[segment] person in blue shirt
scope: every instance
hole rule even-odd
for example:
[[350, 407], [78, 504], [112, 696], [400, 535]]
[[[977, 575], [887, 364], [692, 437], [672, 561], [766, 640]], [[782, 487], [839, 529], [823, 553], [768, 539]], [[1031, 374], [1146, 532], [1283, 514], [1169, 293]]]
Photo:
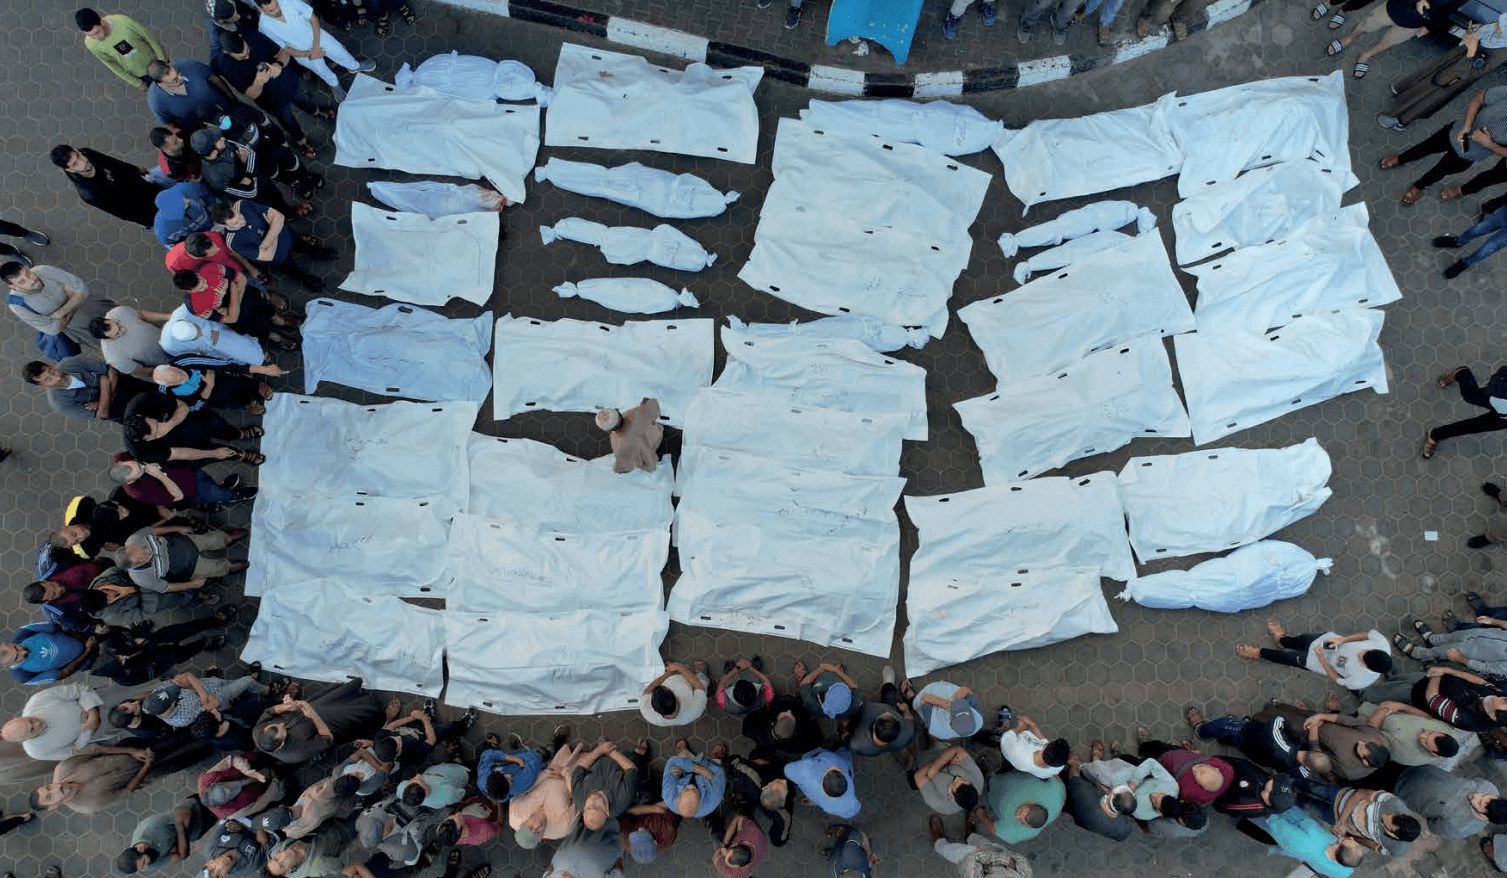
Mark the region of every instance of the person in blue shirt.
[[680, 738], [675, 742], [674, 756], [667, 760], [661, 790], [663, 800], [683, 818], [703, 818], [713, 812], [721, 802], [726, 788], [726, 772], [720, 761], [692, 753], [685, 738]]
[[210, 216], [210, 207], [218, 201], [217, 197], [203, 182], [194, 181], [178, 183], [160, 192], [155, 199], [157, 211], [153, 224], [153, 233], [164, 247], [169, 249], [195, 232], [210, 230], [214, 224]]
[[555, 728], [549, 749], [538, 751], [527, 749], [518, 734], [510, 734], [509, 747], [505, 750], [497, 734], [487, 734], [479, 754], [476, 771], [476, 785], [487, 797], [496, 802], [506, 802], [532, 788], [546, 764], [569, 739], [571, 728], [563, 724]]
[[852, 754], [845, 748], [835, 752], [820, 749], [809, 752], [801, 759], [785, 766], [785, 776], [797, 785], [805, 795], [826, 813], [843, 818], [853, 818], [862, 807], [853, 788]]
[[1315, 872], [1325, 878], [1348, 878], [1363, 858], [1365, 850], [1353, 837], [1337, 838], [1331, 831], [1298, 807], [1285, 811], [1254, 818], [1244, 818], [1236, 825], [1243, 833], [1257, 840], [1280, 848], [1282, 852], [1302, 862]]
[[209, 124], [217, 124], [218, 118], [240, 103], [225, 82], [206, 65], [198, 61], [176, 59], [169, 63], [158, 60], [148, 65], [147, 75], [153, 82], [148, 91], [148, 106], [159, 122], [185, 137]]
[[252, 263], [265, 266], [289, 277], [314, 292], [324, 290], [324, 283], [295, 260], [294, 253], [320, 260], [334, 259], [337, 254], [312, 236], [294, 233], [287, 223], [287, 217], [279, 210], [245, 199], [216, 204], [210, 211], [211, 219], [224, 229], [224, 237], [230, 249]]
[[25, 685], [36, 685], [64, 680], [80, 669], [87, 669], [98, 654], [98, 644], [94, 637], [80, 638], [54, 623], [42, 622], [24, 626], [13, 635], [10, 644], [0, 644], [0, 659], [18, 681]]

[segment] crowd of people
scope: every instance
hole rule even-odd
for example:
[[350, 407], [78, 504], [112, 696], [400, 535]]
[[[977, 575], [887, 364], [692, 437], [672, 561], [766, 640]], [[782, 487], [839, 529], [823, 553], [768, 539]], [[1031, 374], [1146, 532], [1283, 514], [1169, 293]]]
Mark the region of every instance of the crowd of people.
[[[707, 662], [673, 663], [641, 693], [646, 723], [687, 732], [658, 760], [650, 741], [582, 743], [562, 724], [547, 743], [479, 729], [476, 710], [445, 722], [431, 699], [409, 707], [366, 690], [361, 679], [313, 689], [263, 670], [183, 672], [183, 663], [222, 646], [239, 607], [222, 580], [244, 569], [246, 530], [212, 525], [222, 511], [257, 496], [242, 466], [262, 463], [257, 422], [285, 370], [273, 360], [300, 347], [295, 304], [269, 287], [274, 273], [316, 293], [323, 285], [306, 264], [335, 254], [295, 228], [324, 182], [313, 166], [319, 143], [303, 125], [335, 118], [345, 74], [372, 69], [329, 33], [370, 23], [380, 36], [415, 12], [400, 0], [306, 4], [301, 0], [207, 0], [208, 63], [168, 55], [148, 30], [126, 16], [80, 9], [73, 19], [89, 51], [126, 84], [141, 91], [158, 126], [145, 131], [157, 157], [149, 167], [64, 143], [50, 155], [87, 204], [152, 231], [165, 249], [163, 276], [182, 296], [156, 310], [123, 306], [92, 292], [86, 279], [3, 243], [0, 268], [12, 314], [32, 328], [46, 358], [27, 363], [22, 374], [65, 417], [117, 423], [124, 449], [107, 462], [115, 489], [104, 500], [77, 496], [37, 554], [35, 579], [22, 592], [41, 617], [0, 644], [0, 657], [18, 684], [39, 687], [0, 735], [50, 772], [31, 795], [32, 814], [0, 818], [0, 834], [58, 808], [89, 815], [121, 809], [139, 786], [174, 772], [197, 771], [197, 791], [168, 811], [143, 818], [114, 864], [131, 875], [178, 861], [202, 864], [201, 878], [265, 874], [274, 878], [391, 878], [436, 864], [457, 878], [463, 848], [497, 841], [527, 849], [554, 845], [551, 876], [608, 878], [671, 847], [687, 820], [704, 826], [706, 855], [718, 875], [745, 878], [788, 841], [798, 812], [827, 826], [826, 865], [834, 876], [870, 876], [881, 859], [858, 824], [867, 816], [856, 775], [899, 771], [931, 812], [925, 827], [937, 854], [963, 875], [1030, 875], [1017, 850], [1065, 813], [1081, 829], [1120, 842], [1140, 832], [1184, 840], [1207, 831], [1213, 810], [1236, 820], [1240, 832], [1329, 876], [1346, 876], [1367, 855], [1402, 856], [1424, 831], [1459, 839], [1507, 822], [1507, 803], [1493, 784], [1456, 772], [1478, 746], [1507, 757], [1507, 611], [1467, 594], [1474, 622], [1446, 616], [1444, 634], [1419, 621], [1390, 641], [1377, 631], [1294, 635], [1269, 622], [1272, 646], [1238, 645], [1239, 655], [1318, 672], [1361, 699], [1355, 714], [1340, 713], [1337, 692], [1321, 710], [1275, 701], [1248, 716], [1207, 719], [1195, 705], [1186, 710], [1189, 738], [1162, 742], [1139, 728], [1131, 745], [1057, 738], [1006, 705], [987, 711], [969, 688], [934, 680], [918, 690], [887, 667], [877, 685], [859, 683], [840, 662], [797, 663], [779, 684], [757, 656], [725, 660], [715, 680]], [[1408, 196], [1484, 157], [1453, 148], [1468, 142], [1507, 156], [1503, 91], [1473, 99], [1462, 131], [1401, 154], [1395, 165], [1438, 151], [1446, 156]], [[622, 471], [654, 468], [663, 434], [649, 398], [636, 408], [599, 414]], [[695, 751], [689, 732], [710, 710], [740, 717], [741, 738]], [[1468, 63], [1507, 44], [1498, 26], [1466, 37], [1459, 52]], [[1480, 840], [1491, 868], [1507, 872], [1507, 840]], [[42, 249], [46, 234], [7, 222], [0, 232]], [[106, 704], [91, 677], [132, 688], [135, 695]], [[1081, 15], [1100, 12], [1101, 39], [1120, 4], [1088, 2]], [[1182, 6], [1161, 2], [1143, 20], [1160, 26]], [[1351, 0], [1327, 22], [1336, 28], [1366, 3]], [[1431, 664], [1422, 672], [1402, 672], [1393, 653]], [[1399, 126], [1427, 115], [1415, 101], [1395, 120]], [[1440, 385], [1458, 380], [1486, 398], [1463, 368]], [[307, 78], [324, 82], [328, 98], [311, 98]]]

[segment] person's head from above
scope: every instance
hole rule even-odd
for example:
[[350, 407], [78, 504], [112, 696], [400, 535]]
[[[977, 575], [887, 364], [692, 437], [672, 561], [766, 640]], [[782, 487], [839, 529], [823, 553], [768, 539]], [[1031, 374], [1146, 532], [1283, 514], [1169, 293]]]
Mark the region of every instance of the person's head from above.
[[1161, 818], [1176, 818], [1184, 801], [1176, 796], [1162, 793], [1152, 793], [1150, 798], [1152, 804]]
[[1354, 838], [1347, 837], [1337, 843], [1335, 847], [1335, 861], [1342, 866], [1353, 868], [1359, 865], [1363, 859], [1366, 851]]
[[109, 711], [109, 720], [112, 727], [118, 729], [126, 729], [138, 727], [141, 722], [141, 712], [140, 707], [142, 698], [131, 698], [120, 702]]
[[355, 775], [343, 774], [333, 779], [331, 786], [331, 791], [334, 797], [339, 800], [349, 799], [358, 793], [360, 786], [360, 780]]
[[43, 580], [27, 584], [22, 591], [23, 598], [27, 603], [34, 604], [50, 603], [58, 600], [67, 594], [67, 589], [60, 583]]
[[789, 788], [788, 781], [782, 777], [771, 781], [761, 789], [760, 802], [763, 807], [772, 811], [777, 811], [783, 807], [789, 795]]
[[515, 831], [515, 840], [521, 849], [530, 850], [537, 848], [542, 840], [542, 835], [547, 823], [547, 817], [542, 808], [536, 808]]
[[253, 831], [279, 832], [294, 821], [294, 815], [289, 807], [273, 807], [264, 811], [253, 820]]
[[1071, 754], [1071, 747], [1064, 737], [1050, 741], [1041, 751], [1042, 761], [1046, 767], [1060, 767], [1066, 765]]
[[1356, 754], [1364, 764], [1372, 768], [1378, 768], [1388, 763], [1391, 758], [1390, 749], [1381, 743], [1370, 741], [1363, 741], [1356, 745]]
[[157, 384], [163, 387], [175, 387], [186, 383], [190, 377], [189, 372], [179, 367], [168, 365], [161, 365], [153, 368], [152, 380]]
[[847, 712], [852, 707], [853, 695], [851, 688], [844, 683], [839, 681], [831, 684], [823, 695], [821, 702], [822, 712], [827, 718], [836, 718]]
[[581, 812], [582, 823], [589, 830], [595, 831], [601, 829], [607, 822], [610, 817], [608, 800], [606, 794], [601, 790], [590, 792], [583, 802]]
[[503, 801], [509, 797], [511, 790], [511, 781], [509, 776], [503, 769], [504, 763], [499, 762], [489, 773], [484, 782], [484, 791], [487, 796], [495, 800]]
[[238, 848], [231, 848], [208, 860], [199, 874], [199, 878], [226, 878], [234, 868], [239, 858]]
[[371, 749], [372, 755], [380, 762], [384, 764], [391, 764], [396, 760], [402, 749], [402, 739], [399, 735], [388, 733], [374, 740]]
[[1274, 776], [1263, 786], [1261, 798], [1273, 812], [1282, 812], [1290, 809], [1297, 804], [1296, 788], [1292, 779], [1285, 774]]
[[225, 139], [223, 134], [218, 130], [207, 127], [194, 132], [189, 139], [189, 143], [194, 152], [207, 161], [213, 161], [225, 147]]
[[728, 689], [728, 697], [737, 705], [744, 707], [753, 707], [757, 702], [760, 688], [754, 681], [744, 678], [739, 678]]
[[784, 710], [777, 715], [771, 727], [771, 735], [775, 740], [788, 741], [794, 738], [798, 724], [794, 712], [790, 710]]
[[259, 751], [269, 753], [275, 752], [283, 746], [287, 737], [287, 719], [278, 718], [258, 725], [253, 732], [254, 744]]
[[1207, 810], [1192, 802], [1182, 801], [1175, 819], [1178, 823], [1191, 830], [1197, 831], [1203, 829], [1207, 824]]
[[140, 568], [151, 562], [152, 552], [149, 546], [144, 544], [134, 543], [123, 546], [122, 555], [126, 568]]
[[444, 848], [452, 847], [460, 841], [462, 834], [461, 815], [457, 812], [434, 826], [430, 831], [430, 842]]
[[956, 778], [950, 791], [952, 800], [962, 809], [966, 812], [971, 812], [979, 803], [980, 799], [978, 789], [963, 778]]
[[1389, 675], [1393, 668], [1393, 661], [1391, 656], [1388, 652], [1381, 650], [1367, 650], [1360, 654], [1360, 660], [1364, 667], [1383, 676]]
[[735, 868], [741, 868], [750, 865], [753, 861], [753, 853], [752, 848], [744, 844], [739, 843], [729, 846], [719, 847], [717, 851], [723, 861], [729, 866]]
[[209, 209], [210, 219], [215, 223], [224, 227], [229, 230], [237, 230], [245, 227], [246, 223], [240, 207], [240, 199], [214, 202]]
[[1507, 824], [1507, 799], [1492, 796], [1483, 809], [1487, 820], [1492, 823], [1500, 825]]
[[1210, 792], [1218, 792], [1225, 788], [1226, 782], [1223, 774], [1217, 767], [1209, 762], [1201, 762], [1194, 765], [1190, 771], [1196, 783], [1204, 790]]
[[182, 154], [185, 144], [184, 139], [172, 130], [165, 127], [155, 127], [149, 130], [149, 138], [152, 145], [170, 157], [176, 157]]
[[954, 734], [960, 737], [968, 737], [978, 732], [980, 727], [980, 719], [977, 713], [966, 699], [958, 699], [951, 702], [949, 710], [949, 725]]
[[91, 162], [80, 152], [68, 144], [61, 144], [53, 147], [49, 154], [50, 159], [54, 165], [72, 174], [85, 177], [92, 177], [94, 173], [94, 168]]
[[823, 773], [821, 786], [824, 794], [832, 799], [841, 798], [849, 792], [849, 782], [840, 768], [834, 767], [828, 769]]
[[404, 789], [401, 798], [402, 802], [411, 807], [420, 807], [428, 794], [427, 786], [424, 782], [421, 775], [416, 775], [408, 780], [408, 784]]
[[1333, 761], [1329, 754], [1316, 750], [1299, 750], [1296, 754], [1297, 761], [1311, 771], [1324, 775], [1329, 775], [1333, 773]]
[[259, 9], [263, 14], [278, 18], [282, 18], [282, 11], [278, 0], [255, 0]]
[[173, 64], [159, 59], [151, 62], [147, 65], [146, 75], [155, 83], [163, 88], [177, 89], [183, 85], [183, 78], [181, 73]]
[[1459, 743], [1453, 736], [1442, 731], [1429, 729], [1420, 732], [1418, 738], [1421, 747], [1427, 751], [1442, 758], [1451, 758], [1459, 753]]
[[267, 873], [275, 878], [281, 878], [295, 871], [306, 860], [310, 845], [305, 841], [286, 840], [277, 844], [270, 853], [264, 868]]
[[0, 664], [13, 667], [19, 665], [29, 657], [30, 653], [29, 648], [16, 644], [0, 644]]
[[626, 842], [630, 857], [635, 863], [646, 864], [654, 862], [657, 852], [657, 847], [653, 835], [646, 829], [636, 829], [627, 835]]
[[1386, 834], [1401, 841], [1410, 842], [1415, 840], [1420, 836], [1422, 828], [1417, 818], [1407, 814], [1386, 814], [1383, 818], [1383, 826]]
[[141, 709], [147, 716], [160, 716], [171, 713], [178, 703], [183, 693], [182, 687], [170, 683], [159, 686], [151, 692], [142, 704]]
[[[42, 361], [31, 361], [24, 365], [22, 372], [23, 379], [33, 385], [47, 389], [59, 389], [66, 388], [70, 383], [71, 379], [56, 366]], [[76, 543], [61, 544], [53, 543], [62, 547]], [[83, 536], [87, 535], [86, 529]]]
[[1039, 829], [1045, 826], [1048, 820], [1048, 810], [1039, 803], [1031, 802], [1026, 802], [1017, 807], [1014, 814], [1016, 820], [1023, 825], [1033, 829]]
[[219, 249], [212, 238], [205, 231], [191, 233], [184, 241], [185, 251], [194, 258], [204, 258], [214, 255]]
[[148, 869], [162, 855], [145, 841], [139, 841], [120, 852], [115, 861], [115, 868], [117, 872], [124, 874], [131, 874]]
[[99, 340], [114, 340], [124, 335], [126, 330], [121, 322], [112, 318], [104, 317], [97, 317], [90, 321], [88, 329], [92, 337]]
[[243, 60], [249, 57], [249, 47], [243, 38], [236, 33], [228, 31], [222, 31], [218, 38], [220, 47], [225, 54], [239, 60]]
[[876, 718], [871, 727], [871, 735], [875, 743], [882, 745], [893, 743], [899, 736], [901, 726], [899, 718], [888, 712]]
[[617, 408], [600, 408], [595, 416], [596, 427], [606, 432], [611, 432], [619, 428], [622, 423], [622, 414]]
[[111, 464], [107, 472], [110, 479], [115, 483], [126, 485], [135, 483], [145, 476], [146, 472], [145, 467], [139, 462], [127, 456]]
[[674, 805], [674, 809], [682, 818], [691, 818], [695, 816], [701, 805], [701, 791], [695, 782], [688, 783], [677, 796]]
[[74, 786], [66, 783], [46, 783], [36, 788], [29, 797], [29, 804], [32, 811], [52, 810], [72, 800], [76, 792]]
[[1482, 710], [1495, 722], [1500, 724], [1507, 723], [1507, 696], [1495, 695], [1486, 697], [1481, 700]]
[[214, 0], [211, 12], [212, 19], [217, 23], [228, 24], [240, 19], [240, 15], [237, 9], [237, 4], [232, 0]]
[[190, 723], [189, 730], [193, 738], [198, 741], [214, 741], [229, 732], [231, 724], [228, 720], [218, 718], [209, 711], [203, 711]]
[[662, 684], [654, 687], [650, 694], [650, 706], [659, 715], [666, 718], [672, 718], [678, 714], [679, 702], [674, 692], [666, 686]]
[[13, 290], [20, 292], [26, 292], [38, 290], [44, 285], [40, 276], [28, 266], [16, 261], [10, 261], [0, 265], [0, 282], [4, 282]]
[[105, 23], [99, 13], [92, 9], [85, 7], [77, 10], [74, 15], [74, 20], [76, 25], [86, 38], [96, 40], [102, 39], [109, 34]]
[[181, 269], [174, 272], [173, 277], [174, 286], [179, 290], [185, 292], [195, 292], [207, 289], [208, 283], [199, 273], [186, 269]]
[[1127, 816], [1133, 813], [1137, 805], [1134, 793], [1129, 790], [1120, 790], [1112, 795], [1110, 804], [1115, 813], [1122, 816]]
[[45, 721], [38, 717], [21, 716], [8, 720], [0, 728], [0, 740], [12, 743], [17, 743], [36, 738], [46, 731], [47, 725]]

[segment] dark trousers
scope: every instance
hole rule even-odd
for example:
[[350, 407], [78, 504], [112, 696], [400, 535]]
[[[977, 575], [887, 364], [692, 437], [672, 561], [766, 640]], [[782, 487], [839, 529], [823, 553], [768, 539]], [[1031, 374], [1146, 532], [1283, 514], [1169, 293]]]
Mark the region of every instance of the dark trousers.
[[1213, 739], [1229, 746], [1239, 748], [1241, 734], [1250, 720], [1229, 716], [1207, 721], [1198, 727], [1196, 731], [1197, 737], [1201, 739]]
[[12, 237], [22, 237], [29, 233], [29, 230], [18, 224], [3, 220], [0, 220], [0, 235]]
[[1453, 134], [1457, 123], [1451, 122], [1437, 130], [1434, 134], [1399, 154], [1399, 164], [1407, 164], [1430, 155], [1440, 155], [1438, 161], [1421, 177], [1414, 181], [1413, 186], [1421, 190], [1427, 188], [1447, 176], [1462, 172], [1474, 164], [1473, 160], [1460, 157], [1454, 150], [1454, 141]]
[[[319, 108], [311, 99], [304, 95], [301, 86], [298, 91], [281, 103], [257, 101], [257, 105], [277, 120], [292, 140], [300, 143], [307, 140], [307, 135], [298, 121], [294, 112], [295, 108], [313, 116]], [[298, 67], [291, 65], [287, 75], [300, 76]]]
[[1462, 400], [1472, 405], [1487, 409], [1487, 413], [1431, 429], [1427, 435], [1436, 442], [1459, 436], [1507, 429], [1507, 418], [1491, 409], [1488, 395], [1479, 385], [1469, 368], [1458, 370], [1456, 377]]
[[1300, 778], [1295, 781], [1295, 789], [1300, 798], [1300, 804], [1305, 812], [1327, 825], [1334, 825], [1336, 814], [1336, 802], [1342, 790], [1340, 786], [1306, 778]]
[[20, 815], [11, 815], [0, 818], [0, 836], [7, 833], [27, 822], [25, 813]]
[[[1473, 195], [1489, 187], [1503, 183], [1507, 183], [1507, 159], [1500, 159], [1489, 168], [1476, 174], [1460, 186], [1463, 195]], [[1507, 203], [1507, 199], [1500, 197], [1483, 202], [1482, 211], [1489, 213], [1492, 209], [1488, 206], [1501, 202]]]
[[1260, 655], [1262, 659], [1284, 665], [1300, 668], [1306, 668], [1306, 657], [1313, 642], [1317, 639], [1318, 635], [1300, 635], [1296, 636], [1285, 636], [1279, 640], [1280, 649], [1260, 648]]
[[1183, 749], [1179, 746], [1158, 740], [1149, 740], [1140, 743], [1138, 749], [1138, 755], [1140, 759], [1158, 759], [1167, 752]]
[[197, 654], [207, 646], [208, 638], [195, 636], [220, 627], [220, 619], [211, 616], [159, 628], [142, 637], [143, 643], [132, 645], [129, 649], [118, 651], [115, 658], [92, 671], [93, 676], [107, 677], [122, 685], [135, 686], [162, 675], [167, 671]]

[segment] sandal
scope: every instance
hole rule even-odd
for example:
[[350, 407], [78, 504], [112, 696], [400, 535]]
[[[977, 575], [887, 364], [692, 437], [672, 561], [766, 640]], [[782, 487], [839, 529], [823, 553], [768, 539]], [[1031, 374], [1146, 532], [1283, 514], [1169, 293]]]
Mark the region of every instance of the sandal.
[[1204, 720], [1200, 710], [1195, 706], [1190, 706], [1185, 709], [1183, 716], [1189, 727], [1196, 732], [1199, 726], [1203, 724]]
[[1423, 195], [1423, 191], [1416, 186], [1412, 186], [1400, 197], [1400, 203], [1406, 206], [1411, 206], [1417, 203]]
[[273, 333], [268, 337], [271, 344], [281, 351], [290, 352], [297, 350], [299, 346], [297, 342], [277, 333]]
[[1401, 634], [1393, 634], [1392, 642], [1394, 647], [1401, 653], [1411, 658], [1416, 647], [1414, 643]]
[[1379, 169], [1384, 170], [1390, 170], [1400, 165], [1400, 156], [1397, 154], [1392, 154], [1382, 158], [1378, 164]]
[[1336, 56], [1345, 50], [1345, 46], [1340, 40], [1336, 39], [1330, 41], [1326, 48], [1326, 56]]
[[1435, 454], [1438, 442], [1426, 433], [1425, 441], [1422, 448], [1421, 455], [1422, 459], [1431, 459]]
[[259, 438], [263, 436], [265, 432], [263, 428], [259, 426], [252, 426], [239, 428], [240, 439], [250, 439]]
[[335, 120], [337, 117], [337, 110], [334, 108], [326, 108], [322, 107], [315, 110], [313, 115], [318, 119], [327, 120]]
[[1330, 20], [1327, 26], [1329, 29], [1334, 30], [1343, 26], [1348, 20], [1346, 16], [1342, 13], [1336, 13]]
[[306, 139], [296, 144], [296, 148], [303, 157], [311, 160], [317, 158], [317, 152], [314, 146]]
[[1186, 24], [1182, 22], [1173, 22], [1172, 25], [1174, 40], [1179, 41], [1186, 39], [1189, 34], [1188, 29]]
[[390, 35], [390, 24], [389, 15], [385, 12], [380, 14], [376, 17], [374, 26], [375, 34], [379, 37], [386, 37]]
[[1437, 386], [1442, 389], [1446, 388], [1454, 384], [1457, 379], [1458, 373], [1467, 367], [1457, 367], [1441, 374], [1436, 380]]
[[1442, 191], [1439, 196], [1441, 201], [1452, 201], [1461, 198], [1464, 194], [1462, 188], [1458, 186], [1451, 186]]
[[244, 410], [250, 414], [258, 416], [264, 415], [266, 410], [264, 401], [259, 400], [255, 400], [245, 406]]
[[1480, 595], [1476, 592], [1472, 591], [1465, 592], [1464, 598], [1471, 610], [1478, 615], [1483, 615], [1486, 606]]
[[396, 11], [406, 24], [415, 24], [417, 17], [410, 4], [406, 3]]
[[264, 463], [266, 459], [264, 455], [259, 452], [252, 451], [241, 452], [239, 459], [251, 465], [255, 466]]
[[1425, 643], [1429, 643], [1435, 632], [1431, 626], [1421, 619], [1415, 619], [1412, 623], [1413, 630], [1423, 639]]
[[1311, 19], [1317, 21], [1322, 19], [1329, 12], [1329, 8], [1326, 4], [1320, 3], [1311, 9]]
[[1363, 62], [1359, 62], [1354, 65], [1352, 73], [1352, 77], [1357, 80], [1363, 79], [1369, 71], [1369, 65]]
[[1447, 631], [1453, 631], [1459, 623], [1459, 619], [1450, 608], [1441, 612], [1440, 617], [1441, 623]]

